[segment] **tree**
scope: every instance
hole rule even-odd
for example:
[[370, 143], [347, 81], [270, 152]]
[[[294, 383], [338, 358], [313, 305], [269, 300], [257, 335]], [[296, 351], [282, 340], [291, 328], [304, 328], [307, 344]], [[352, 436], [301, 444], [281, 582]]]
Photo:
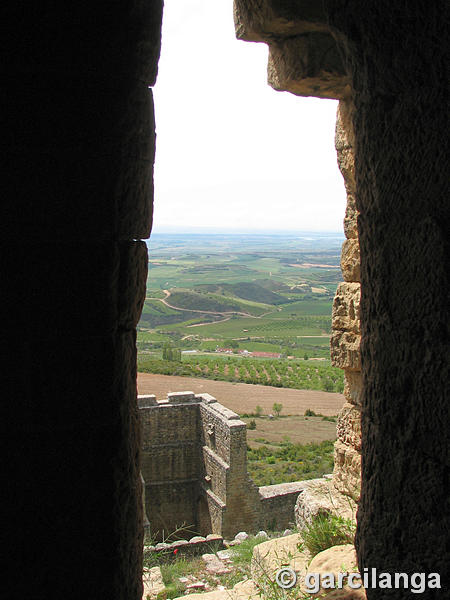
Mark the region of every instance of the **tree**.
[[277, 418], [278, 417], [279, 417], [283, 407], [281, 403], [277, 403], [275, 402], [272, 407], [273, 412]]
[[261, 417], [263, 413], [263, 408], [259, 405], [258, 404], [255, 408], [255, 413], [256, 417]]

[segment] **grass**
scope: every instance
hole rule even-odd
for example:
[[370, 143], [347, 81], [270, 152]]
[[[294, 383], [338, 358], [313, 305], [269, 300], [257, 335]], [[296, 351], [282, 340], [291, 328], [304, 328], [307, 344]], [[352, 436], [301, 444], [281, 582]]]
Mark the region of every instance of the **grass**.
[[305, 444], [294, 444], [288, 441], [281, 442], [277, 445], [262, 438], [258, 438], [263, 440], [263, 445], [258, 448], [247, 448], [247, 468], [249, 473], [256, 485], [261, 486], [318, 478], [333, 471], [334, 460], [334, 446], [331, 440], [324, 441], [319, 444], [315, 443]]
[[283, 415], [279, 418], [270, 419], [266, 416], [258, 418], [257, 414], [247, 417], [241, 415], [241, 419], [248, 424], [252, 420], [256, 421], [254, 429], [247, 428], [247, 443], [252, 448], [256, 448], [260, 447], [261, 442], [277, 447], [286, 442], [303, 445], [311, 443], [320, 443], [327, 440], [335, 441], [336, 435], [336, 430], [335, 417], [306, 417], [298, 415]]
[[329, 514], [318, 514], [300, 533], [301, 541], [299, 549], [306, 548], [313, 557], [324, 550], [334, 546], [348, 544], [353, 544], [356, 527], [356, 522], [331, 513]]
[[205, 564], [200, 557], [195, 557], [181, 556], [169, 561], [164, 559], [164, 555], [157, 555], [152, 557], [151, 562], [144, 562], [144, 566], [149, 567], [158, 565], [161, 569], [161, 573], [166, 589], [161, 598], [174, 598], [183, 595], [186, 591], [186, 583], [179, 580], [182, 578], [192, 576], [196, 579], [205, 582], [212, 588], [222, 585], [229, 590], [238, 582], [251, 577], [251, 560], [254, 547], [265, 540], [254, 536], [250, 536], [239, 545], [229, 550], [232, 561], [231, 569], [231, 573], [220, 575], [211, 575], [204, 571]]

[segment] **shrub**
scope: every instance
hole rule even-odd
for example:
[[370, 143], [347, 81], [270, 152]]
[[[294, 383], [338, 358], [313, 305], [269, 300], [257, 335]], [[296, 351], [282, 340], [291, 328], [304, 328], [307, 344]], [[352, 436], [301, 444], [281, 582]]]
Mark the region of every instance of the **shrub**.
[[309, 409], [307, 409], [304, 414], [304, 416], [317, 416], [315, 412], [313, 410]]
[[255, 430], [256, 428], [256, 423], [254, 419], [252, 419], [248, 424], [248, 429], [251, 430]]

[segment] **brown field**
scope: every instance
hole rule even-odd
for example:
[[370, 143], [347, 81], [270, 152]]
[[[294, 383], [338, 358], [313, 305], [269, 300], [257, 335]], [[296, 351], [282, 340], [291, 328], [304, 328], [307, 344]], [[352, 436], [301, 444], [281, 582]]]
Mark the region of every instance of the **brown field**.
[[[247, 427], [247, 442], [250, 447], [255, 448], [261, 446], [262, 442], [257, 442], [256, 439], [263, 438], [270, 442], [278, 442], [289, 441], [293, 443], [305, 444], [311, 442], [319, 442], [336, 439], [336, 422], [323, 421], [321, 417], [313, 417], [292, 416], [278, 419], [259, 418], [255, 418], [256, 430], [250, 430]], [[250, 418], [242, 419], [248, 424]]]
[[[196, 378], [143, 373], [138, 373], [138, 394], [155, 394], [158, 399], [166, 398], [168, 392], [185, 391], [192, 391], [196, 393], [208, 393], [212, 395], [222, 404], [240, 414], [253, 412], [258, 404], [266, 415], [272, 412], [272, 407], [275, 402], [283, 404], [282, 415], [303, 415], [307, 409], [328, 416], [337, 415], [345, 402], [343, 394], [309, 390], [300, 390], [259, 385], [218, 381]], [[284, 418], [273, 421], [278, 424], [284, 423]], [[326, 425], [336, 426], [333, 423], [322, 422]], [[287, 431], [281, 435], [290, 435]], [[262, 434], [255, 437], [265, 437]], [[310, 423], [309, 419], [306, 423]]]

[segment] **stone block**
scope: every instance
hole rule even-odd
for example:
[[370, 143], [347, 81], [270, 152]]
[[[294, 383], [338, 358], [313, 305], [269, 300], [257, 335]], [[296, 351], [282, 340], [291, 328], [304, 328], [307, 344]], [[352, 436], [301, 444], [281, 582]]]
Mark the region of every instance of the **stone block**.
[[360, 283], [340, 283], [337, 288], [333, 303], [332, 312], [332, 329], [360, 334]]
[[347, 200], [346, 210], [344, 218], [344, 233], [347, 239], [358, 239], [358, 219], [359, 211], [357, 210], [356, 203], [355, 192], [350, 189], [346, 182]]
[[339, 441], [347, 445], [352, 446], [355, 450], [360, 451], [361, 449], [361, 412], [359, 408], [352, 404], [346, 403], [341, 410], [337, 422], [337, 437]]
[[343, 495], [337, 491], [333, 482], [328, 479], [322, 478], [318, 479], [305, 481], [305, 485], [304, 489], [299, 495], [295, 507], [295, 519], [298, 530], [300, 531], [314, 519], [318, 514], [327, 514], [332, 513], [354, 520], [356, 512], [356, 504], [349, 498]]
[[227, 408], [221, 404], [217, 402], [213, 403], [209, 406], [211, 410], [212, 410], [223, 417], [227, 420], [239, 420], [239, 415], [233, 411]]
[[138, 408], [146, 408], [148, 407], [157, 405], [156, 395], [139, 395], [138, 398]]
[[174, 392], [168, 393], [167, 398], [170, 404], [174, 404], [187, 403], [196, 402], [197, 400], [196, 396], [195, 396], [194, 392], [187, 391], [185, 392]]
[[338, 106], [335, 133], [335, 146], [337, 153], [338, 165], [346, 183], [352, 186], [353, 191], [355, 188], [355, 182], [354, 145], [354, 136], [352, 120], [353, 105], [348, 101], [341, 101]]
[[311, 2], [289, 3], [273, 0], [234, 0], [234, 15], [236, 35], [238, 39], [249, 41], [261, 41], [272, 38], [275, 33], [277, 37], [284, 36], [290, 36], [311, 31], [328, 31], [327, 18], [323, 3]]
[[338, 331], [333, 331], [330, 344], [331, 356], [331, 361], [333, 366], [351, 371], [361, 371], [361, 361], [360, 348], [361, 336], [352, 332]]
[[360, 257], [359, 240], [356, 238], [347, 239], [343, 244], [341, 255], [341, 268], [344, 280], [347, 282], [360, 282]]
[[207, 393], [203, 393], [201, 394], [197, 394], [196, 397], [202, 402], [206, 404], [211, 404], [217, 402], [216, 398], [211, 395]]
[[334, 446], [334, 451], [335, 463], [332, 482], [334, 486], [340, 493], [350, 497], [357, 501], [359, 498], [361, 486], [361, 453], [353, 447], [343, 443], [338, 439]]
[[144, 242], [133, 241], [135, 242], [123, 242], [119, 244], [120, 262], [120, 269], [118, 285], [118, 307], [119, 327], [126, 330], [135, 328], [140, 318], [146, 295], [147, 270], [148, 262], [147, 247]]
[[344, 377], [345, 385], [344, 390], [344, 394], [347, 401], [352, 404], [359, 406], [361, 406], [362, 396], [362, 373], [359, 371], [355, 371], [345, 370]]
[[350, 83], [334, 38], [328, 33], [319, 33], [307, 34], [274, 41], [269, 44], [268, 83], [277, 91], [288, 91], [296, 95], [336, 99], [342, 97], [348, 93]]

